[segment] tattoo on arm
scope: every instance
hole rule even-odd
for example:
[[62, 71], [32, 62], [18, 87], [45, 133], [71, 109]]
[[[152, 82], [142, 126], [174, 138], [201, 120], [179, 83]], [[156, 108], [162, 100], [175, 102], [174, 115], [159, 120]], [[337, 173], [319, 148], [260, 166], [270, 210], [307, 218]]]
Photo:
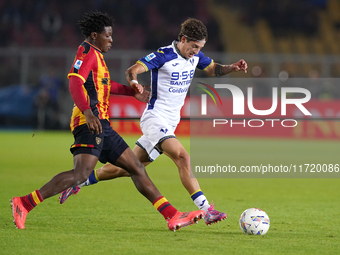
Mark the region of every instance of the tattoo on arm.
[[136, 75], [133, 73], [129, 73], [131, 72], [127, 73], [127, 76], [128, 80], [131, 80], [129, 81], [134, 80], [136, 79]]
[[147, 71], [144, 66], [138, 63], [130, 67], [125, 71], [125, 75], [127, 80], [129, 83], [133, 80], [136, 80], [137, 82], [137, 76], [142, 73], [146, 71]]
[[130, 81], [135, 80], [137, 80], [137, 74], [131, 71], [133, 70], [129, 69], [128, 69], [125, 74], [126, 76], [127, 81], [130, 83]]

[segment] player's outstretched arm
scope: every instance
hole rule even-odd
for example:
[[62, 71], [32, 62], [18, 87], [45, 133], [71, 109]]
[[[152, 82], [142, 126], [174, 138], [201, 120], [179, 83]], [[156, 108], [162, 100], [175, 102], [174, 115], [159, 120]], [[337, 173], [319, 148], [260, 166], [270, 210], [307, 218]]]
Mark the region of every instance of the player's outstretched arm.
[[[149, 100], [149, 91], [144, 90], [143, 88], [141, 89], [136, 89], [126, 85], [123, 85], [119, 83], [112, 80], [111, 81], [111, 86], [110, 93], [113, 94], [120, 95], [133, 96], [139, 101], [147, 103]], [[143, 85], [138, 84], [141, 86]]]
[[245, 71], [243, 72], [247, 73], [247, 62], [242, 59], [230, 65], [222, 65], [218, 63], [214, 63], [206, 69], [205, 70], [206, 73], [210, 76], [222, 76], [228, 74], [232, 72]]
[[136, 98], [137, 99], [143, 102], [148, 102], [149, 98], [149, 91], [144, 90], [143, 86], [139, 83], [137, 79], [137, 75], [143, 73], [147, 71], [143, 65], [138, 63], [135, 64], [127, 69], [125, 73], [126, 77], [127, 80], [130, 85], [136, 92], [135, 96]]
[[[134, 96], [136, 99], [142, 102], [148, 103], [149, 102], [150, 92], [149, 90], [144, 88], [142, 92], [143, 93], [136, 92]], [[150, 88], [150, 86], [145, 87], [148, 88]]]

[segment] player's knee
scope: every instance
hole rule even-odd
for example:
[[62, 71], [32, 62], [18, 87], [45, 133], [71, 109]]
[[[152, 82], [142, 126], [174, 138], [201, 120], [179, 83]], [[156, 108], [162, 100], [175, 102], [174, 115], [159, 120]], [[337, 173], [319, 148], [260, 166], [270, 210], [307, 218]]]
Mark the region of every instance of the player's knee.
[[78, 185], [85, 182], [88, 178], [88, 176], [84, 174], [80, 174], [82, 175], [77, 175], [76, 178], [76, 185]]
[[144, 165], [139, 162], [138, 166], [137, 167], [133, 173], [129, 173], [131, 177], [133, 174], [142, 175], [147, 175], [146, 172]]
[[76, 183], [76, 185], [78, 185], [85, 182], [87, 180], [93, 169], [84, 169], [83, 171], [75, 169], [74, 172], [74, 179]]
[[138, 160], [134, 160], [136, 161], [131, 162], [131, 164], [126, 168], [124, 172], [119, 172], [125, 176], [131, 176], [131, 177], [135, 175], [142, 175], [146, 173], [146, 171], [144, 165]]
[[128, 172], [123, 169], [120, 169], [118, 174], [120, 178], [121, 177], [129, 177], [130, 175]]
[[183, 152], [179, 152], [176, 156], [176, 161], [180, 163], [178, 164], [185, 165], [189, 165], [190, 163], [190, 158], [189, 154], [185, 151]]
[[137, 168], [143, 171], [145, 171], [145, 167], [144, 167], [143, 163], [142, 163], [137, 159], [134, 161]]

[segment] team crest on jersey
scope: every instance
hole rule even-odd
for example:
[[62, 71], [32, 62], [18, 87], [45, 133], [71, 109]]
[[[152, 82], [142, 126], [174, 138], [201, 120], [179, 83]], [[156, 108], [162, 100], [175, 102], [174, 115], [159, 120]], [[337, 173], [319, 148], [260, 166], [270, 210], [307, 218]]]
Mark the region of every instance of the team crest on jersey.
[[98, 146], [101, 142], [102, 140], [100, 137], [96, 137], [96, 142]]
[[168, 130], [167, 128], [161, 128], [160, 131], [165, 133], [166, 134]]
[[153, 53], [150, 54], [145, 57], [145, 60], [148, 62], [152, 60], [152, 59], [156, 57], [157, 56]]
[[78, 60], [77, 59], [74, 65], [74, 68], [79, 69], [81, 66], [83, 62], [84, 61]]

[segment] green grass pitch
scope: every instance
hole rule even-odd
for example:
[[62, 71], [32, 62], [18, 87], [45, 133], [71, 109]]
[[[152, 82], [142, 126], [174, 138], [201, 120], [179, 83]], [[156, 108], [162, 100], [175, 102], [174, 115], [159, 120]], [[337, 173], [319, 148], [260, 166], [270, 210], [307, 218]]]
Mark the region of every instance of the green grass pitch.
[[[163, 218], [144, 197], [140, 195], [129, 178], [124, 178], [100, 183], [91, 187], [83, 188], [77, 196], [72, 196], [62, 206], [58, 202], [58, 196], [48, 199], [27, 215], [26, 230], [15, 229], [11, 213], [9, 199], [14, 196], [21, 196], [39, 188], [55, 174], [72, 168], [72, 156], [68, 149], [74, 139], [69, 132], [0, 132], [1, 145], [0, 174], [1, 195], [0, 206], [0, 254], [74, 254], [78, 253], [95, 254], [340, 254], [339, 214], [340, 210], [339, 196], [340, 178], [334, 179], [250, 178], [246, 179], [234, 178], [199, 178], [202, 189], [209, 200], [214, 200], [217, 209], [228, 213], [227, 220], [208, 227], [202, 222], [175, 232], [169, 231]], [[180, 181], [175, 166], [166, 156], [162, 156], [147, 168], [149, 175], [164, 196], [177, 208], [182, 211], [197, 210]], [[321, 146], [325, 156], [333, 155], [339, 161], [338, 152], [339, 141], [316, 141], [284, 140], [289, 146], [280, 149], [285, 157], [278, 159], [278, 163], [289, 163], [289, 155], [303, 154], [304, 159], [312, 161], [316, 156], [310, 148]], [[239, 217], [244, 210], [251, 207], [258, 207], [266, 211], [271, 221], [270, 229], [265, 236], [249, 236], [242, 233], [238, 224]], [[261, 144], [261, 153], [273, 158], [277, 156], [273, 143], [275, 139], [246, 139], [230, 138], [229, 141], [237, 151], [233, 155], [245, 154], [239, 160], [247, 156], [247, 149]], [[126, 140], [132, 147], [137, 137], [128, 136]], [[189, 138], [179, 137], [184, 145], [189, 149]]]

